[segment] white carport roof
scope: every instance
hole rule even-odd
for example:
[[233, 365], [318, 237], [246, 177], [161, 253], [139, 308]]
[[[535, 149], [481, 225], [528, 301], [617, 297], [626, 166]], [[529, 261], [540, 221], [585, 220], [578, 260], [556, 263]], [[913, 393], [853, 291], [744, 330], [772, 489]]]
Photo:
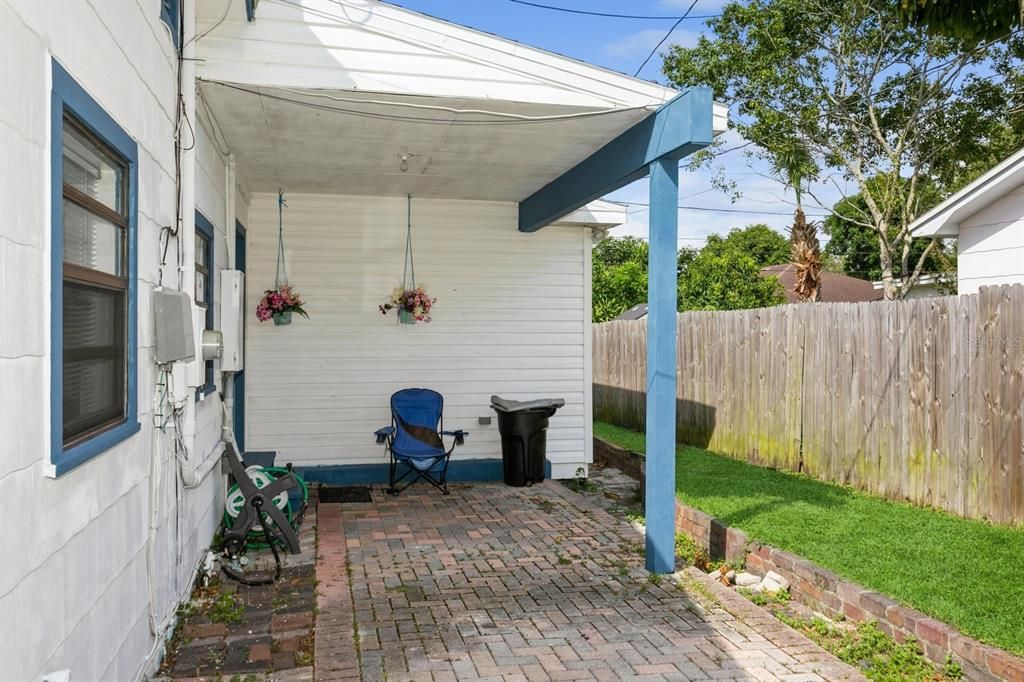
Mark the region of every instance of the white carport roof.
[[[373, 0], [260, 0], [254, 23], [246, 22], [241, 0], [225, 15], [221, 0], [200, 0], [197, 32], [212, 29], [197, 44], [199, 91], [236, 159], [238, 170], [253, 191], [275, 191], [280, 187], [309, 192], [519, 201], [564, 173], [679, 93], [671, 89]], [[726, 130], [727, 108], [716, 104], [714, 129], [717, 134]]]
[[933, 236], [954, 237], [959, 235], [960, 223], [1024, 183], [1024, 149], [1021, 149], [991, 169], [932, 209], [916, 219], [911, 225], [912, 234], [916, 237], [928, 237]]

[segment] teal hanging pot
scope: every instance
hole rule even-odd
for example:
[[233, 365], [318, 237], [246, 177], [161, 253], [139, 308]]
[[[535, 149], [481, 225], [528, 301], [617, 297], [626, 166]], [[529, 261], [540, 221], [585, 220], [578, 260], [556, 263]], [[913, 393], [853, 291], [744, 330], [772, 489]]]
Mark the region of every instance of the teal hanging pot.
[[290, 325], [292, 320], [292, 310], [287, 311], [279, 312], [272, 315], [275, 326], [279, 326]]
[[415, 324], [417, 321], [413, 314], [409, 311], [404, 309], [399, 309], [398, 314], [399, 322], [402, 324]]

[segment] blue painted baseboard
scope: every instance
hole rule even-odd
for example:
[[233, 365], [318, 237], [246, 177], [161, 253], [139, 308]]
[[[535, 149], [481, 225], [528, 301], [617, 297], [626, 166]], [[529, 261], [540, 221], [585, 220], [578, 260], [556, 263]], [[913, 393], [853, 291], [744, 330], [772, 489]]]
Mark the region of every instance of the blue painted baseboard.
[[[357, 485], [386, 484], [388, 480], [388, 464], [383, 462], [372, 464], [335, 465], [308, 467], [295, 467], [296, 472], [307, 481], [331, 485]], [[449, 463], [447, 481], [452, 482], [494, 482], [503, 480], [503, 467], [502, 460], [497, 458], [454, 460]], [[551, 478], [551, 463], [545, 459], [545, 478]]]

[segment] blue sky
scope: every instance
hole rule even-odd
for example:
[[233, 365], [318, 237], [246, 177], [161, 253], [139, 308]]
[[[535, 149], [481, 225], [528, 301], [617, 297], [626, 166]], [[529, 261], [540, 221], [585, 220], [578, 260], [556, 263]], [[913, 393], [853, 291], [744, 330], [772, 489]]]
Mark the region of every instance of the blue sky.
[[[673, 24], [673, 20], [603, 18], [548, 10], [513, 3], [508, 0], [388, 0], [394, 4], [632, 75]], [[762, 221], [782, 231], [791, 222], [792, 196], [781, 184], [765, 176], [765, 167], [737, 153], [726, 160], [726, 172], [743, 195], [736, 200], [710, 186], [711, 171], [682, 172], [680, 179], [681, 204], [732, 211], [680, 210], [680, 244], [699, 247], [709, 233], [725, 233], [731, 228]], [[598, 12], [676, 17], [684, 13], [693, 0], [530, 0], [543, 4]], [[686, 19], [672, 34], [659, 51], [664, 52], [670, 44], [693, 45], [700, 34], [707, 31], [704, 20]], [[647, 237], [647, 212], [642, 206], [631, 207], [629, 224], [612, 231], [616, 235], [630, 234]], [[613, 194], [610, 199], [647, 203], [647, 182], [641, 180]], [[697, 0], [692, 16], [716, 15], [726, 0]], [[660, 56], [656, 55], [640, 73], [640, 77], [664, 83]], [[839, 193], [834, 188], [820, 187], [817, 192], [829, 202], [839, 199]], [[726, 133], [734, 142], [740, 139], [733, 133]], [[733, 211], [748, 211], [765, 213], [737, 213]], [[807, 209], [816, 214], [822, 210]]]

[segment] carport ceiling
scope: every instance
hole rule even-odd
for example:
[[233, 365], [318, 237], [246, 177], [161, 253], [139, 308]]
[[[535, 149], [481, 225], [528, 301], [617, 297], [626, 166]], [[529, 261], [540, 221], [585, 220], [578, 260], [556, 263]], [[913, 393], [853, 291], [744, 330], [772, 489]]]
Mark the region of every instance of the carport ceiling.
[[[215, 117], [217, 132], [235, 156], [239, 175], [252, 191], [277, 191], [278, 187], [295, 192], [393, 196], [410, 193], [420, 197], [512, 201], [523, 200], [652, 112], [652, 108], [624, 109], [606, 114], [587, 108], [487, 100], [427, 97], [345, 91], [303, 91], [203, 81], [199, 93]], [[497, 112], [527, 116], [591, 115], [544, 122], [524, 122], [482, 113], [454, 113], [440, 108]], [[401, 171], [402, 154], [408, 155], [406, 172]], [[397, 106], [379, 101], [417, 106]]]

